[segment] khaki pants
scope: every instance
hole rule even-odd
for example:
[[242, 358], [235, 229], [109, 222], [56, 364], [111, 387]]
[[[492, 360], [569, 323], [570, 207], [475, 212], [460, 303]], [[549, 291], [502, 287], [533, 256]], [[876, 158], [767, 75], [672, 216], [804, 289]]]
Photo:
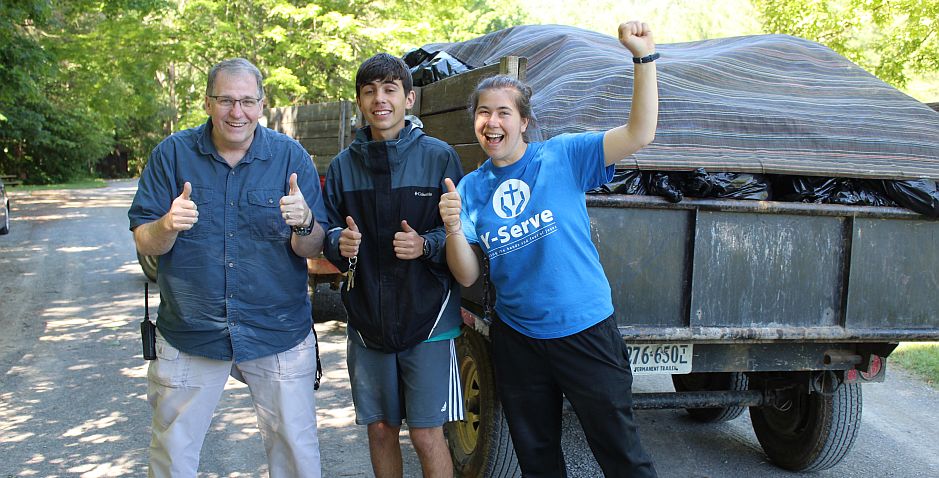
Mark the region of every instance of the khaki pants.
[[312, 333], [303, 342], [288, 351], [236, 364], [231, 361], [213, 360], [181, 352], [157, 335], [157, 360], [151, 361], [148, 372], [149, 385], [148, 399], [153, 411], [149, 476], [158, 478], [171, 477], [195, 477], [198, 471], [199, 457], [204, 438], [229, 375], [246, 383], [250, 389], [257, 415], [258, 424], [267, 454], [271, 478], [304, 477], [321, 478], [319, 446], [316, 430], [315, 400], [313, 386], [316, 367], [315, 339]]

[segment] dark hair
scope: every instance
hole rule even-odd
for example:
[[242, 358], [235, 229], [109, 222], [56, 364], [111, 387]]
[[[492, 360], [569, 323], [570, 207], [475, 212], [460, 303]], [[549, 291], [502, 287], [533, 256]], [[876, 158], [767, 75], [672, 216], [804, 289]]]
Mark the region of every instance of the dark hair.
[[387, 53], [379, 53], [364, 61], [358, 70], [355, 78], [356, 94], [358, 98], [361, 87], [373, 82], [378, 81], [382, 82], [400, 80], [404, 89], [405, 96], [413, 90], [413, 82], [411, 74], [407, 66], [404, 61]]
[[259, 69], [249, 61], [243, 58], [235, 58], [225, 60], [213, 66], [209, 72], [207, 81], [206, 94], [208, 96], [214, 95], [214, 85], [218, 73], [224, 71], [230, 73], [251, 73], [255, 78], [257, 83], [258, 93], [258, 99], [264, 98], [263, 83], [263, 78]]
[[[475, 111], [478, 106], [479, 98], [482, 92], [487, 90], [502, 89], [510, 89], [515, 90], [515, 105], [522, 118], [528, 120], [528, 131], [533, 128], [535, 121], [531, 106], [532, 88], [522, 81], [506, 75], [496, 75], [482, 80], [471, 94], [468, 103], [469, 107], [468, 110], [471, 116], [475, 116]], [[523, 135], [523, 140], [528, 141], [527, 130]]]

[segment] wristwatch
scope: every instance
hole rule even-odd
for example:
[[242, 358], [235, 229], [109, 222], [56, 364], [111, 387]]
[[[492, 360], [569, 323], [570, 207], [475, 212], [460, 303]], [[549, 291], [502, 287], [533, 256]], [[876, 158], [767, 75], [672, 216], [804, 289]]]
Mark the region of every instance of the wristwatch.
[[422, 236], [424, 240], [423, 245], [423, 252], [422, 256], [423, 258], [427, 258], [431, 255], [430, 245], [428, 240]]
[[312, 217], [308, 226], [302, 226], [298, 225], [294, 226], [291, 226], [292, 232], [298, 236], [307, 236], [311, 234], [313, 229], [313, 225], [315, 224], [315, 217]]

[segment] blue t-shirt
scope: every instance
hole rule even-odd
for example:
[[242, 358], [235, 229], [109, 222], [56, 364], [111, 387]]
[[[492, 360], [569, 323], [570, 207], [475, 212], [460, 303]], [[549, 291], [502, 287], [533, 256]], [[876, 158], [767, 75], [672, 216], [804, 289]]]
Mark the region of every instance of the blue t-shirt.
[[470, 243], [479, 245], [490, 260], [490, 276], [496, 290], [496, 311], [501, 319], [525, 336], [541, 339], [564, 337], [582, 331], [613, 314], [611, 291], [590, 236], [590, 227], [584, 192], [611, 180], [615, 168], [604, 166], [603, 132], [561, 135], [541, 143], [530, 143], [521, 159], [507, 167], [495, 167], [490, 160], [462, 179], [458, 186], [463, 206], [461, 215], [465, 237]]
[[279, 201], [289, 190], [289, 175], [297, 172], [299, 186], [316, 219], [325, 223], [326, 217], [318, 174], [308, 153], [295, 140], [261, 126], [257, 127], [251, 146], [243, 159], [232, 168], [219, 155], [211, 139], [211, 121], [201, 126], [173, 134], [155, 148], [140, 178], [137, 192], [129, 212], [131, 229], [159, 219], [166, 214], [187, 181], [192, 185], [191, 200], [197, 204], [199, 216], [194, 228], [179, 233], [171, 250], [160, 256], [158, 280], [161, 298], [156, 325], [165, 339], [179, 350], [211, 359], [245, 361], [285, 351], [300, 343], [311, 332], [311, 308], [307, 287], [307, 261], [295, 254], [290, 244], [291, 230], [282, 219]]

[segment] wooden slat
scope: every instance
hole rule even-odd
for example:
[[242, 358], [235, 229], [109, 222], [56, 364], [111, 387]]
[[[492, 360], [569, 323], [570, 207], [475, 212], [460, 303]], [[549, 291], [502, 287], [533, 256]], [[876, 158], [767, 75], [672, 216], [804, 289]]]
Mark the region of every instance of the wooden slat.
[[461, 162], [464, 174], [466, 174], [474, 170], [488, 158], [484, 150], [475, 142], [471, 144], [458, 144], [452, 145], [461, 159]]
[[340, 120], [339, 124], [338, 145], [340, 149], [344, 148], [347, 144], [346, 138], [351, 128], [350, 121], [350, 102], [343, 102], [341, 110]]
[[336, 155], [313, 155], [312, 158], [317, 170], [317, 172], [320, 176], [325, 175], [328, 169], [329, 165], [332, 161]]
[[341, 111], [344, 101], [337, 102], [321, 103], [284, 108], [284, 120], [303, 121], [311, 121], [331, 119], [339, 119], [341, 115]]
[[520, 68], [523, 76], [526, 63], [518, 57], [503, 57], [500, 63], [486, 66], [444, 79], [421, 88], [421, 107], [419, 116], [423, 116], [466, 108], [467, 98], [476, 86], [482, 79], [499, 74], [508, 74], [518, 77]]
[[264, 115], [267, 119], [269, 128], [275, 129], [276, 125], [284, 123], [292, 123], [306, 121], [339, 120], [342, 115], [342, 110], [348, 101], [311, 104], [285, 107], [271, 108], [264, 111]]
[[422, 93], [422, 88], [418, 87], [414, 87], [415, 95], [415, 101], [411, 109], [407, 110], [407, 114], [415, 115], [420, 116], [421, 108], [421, 102], [423, 94]]
[[424, 125], [423, 130], [429, 135], [442, 140], [450, 144], [474, 143], [477, 141], [475, 136], [472, 119], [467, 111], [462, 109], [449, 112], [420, 117]]
[[320, 156], [333, 156], [340, 152], [335, 138], [296, 138], [300, 143], [311, 155]]
[[280, 123], [278, 128], [271, 128], [295, 138], [339, 138], [342, 133], [342, 122], [338, 119], [332, 119], [323, 121], [304, 121]]

